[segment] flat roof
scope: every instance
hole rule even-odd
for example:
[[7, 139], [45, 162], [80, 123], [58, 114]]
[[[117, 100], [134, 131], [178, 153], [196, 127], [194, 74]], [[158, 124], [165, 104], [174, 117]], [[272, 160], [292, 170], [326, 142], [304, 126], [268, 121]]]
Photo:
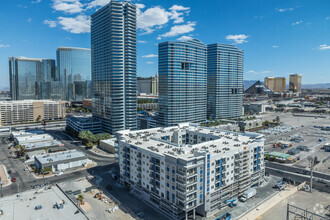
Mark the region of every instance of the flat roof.
[[54, 163], [55, 163], [67, 160], [72, 160], [82, 158], [87, 158], [87, 157], [83, 152], [76, 150], [67, 150], [69, 151], [64, 151], [60, 152], [52, 153], [45, 155], [40, 155], [35, 157], [41, 164]]
[[51, 135], [47, 134], [30, 134], [32, 135], [18, 136], [14, 138], [19, 142], [19, 143], [24, 145], [30, 143], [39, 142], [50, 141], [54, 139]]
[[97, 119], [93, 117], [78, 117], [74, 116], [76, 117], [68, 117], [67, 120], [70, 120], [76, 123], [101, 123], [100, 120]]
[[[19, 220], [24, 219], [46, 219], [53, 220], [57, 219], [70, 220], [82, 220], [88, 218], [81, 212], [74, 214], [78, 209], [57, 186], [53, 186], [49, 189], [30, 190], [23, 192], [18, 198], [16, 194], [0, 198], [0, 208], [3, 212], [3, 214], [0, 218], [3, 219]], [[62, 201], [63, 199], [65, 203], [63, 209], [52, 208], [56, 203]], [[35, 210], [35, 206], [42, 205], [42, 208], [38, 210]]]
[[[166, 154], [186, 159], [192, 158], [196, 156], [199, 156], [207, 152], [215, 154], [222, 154], [229, 151], [239, 151], [252, 143], [261, 142], [263, 141], [263, 135], [249, 132], [243, 133], [232, 132], [215, 128], [205, 127], [199, 126], [198, 124], [188, 123], [183, 123], [176, 126], [161, 128], [153, 128], [144, 130], [134, 131], [127, 130], [116, 132], [120, 136], [119, 140], [127, 143], [133, 146], [141, 148], [160, 155]], [[179, 135], [179, 131], [181, 135], [189, 134], [204, 135], [212, 140], [202, 142], [197, 144], [179, 144], [163, 140], [165, 136]]]
[[24, 145], [26, 150], [37, 150], [41, 148], [51, 147], [58, 146], [64, 146], [64, 145], [61, 141], [55, 140], [51, 140], [53, 141], [39, 142], [33, 143], [29, 143]]
[[292, 156], [290, 155], [285, 153], [277, 152], [272, 152], [268, 153], [269, 156], [273, 156], [281, 158], [287, 159]]

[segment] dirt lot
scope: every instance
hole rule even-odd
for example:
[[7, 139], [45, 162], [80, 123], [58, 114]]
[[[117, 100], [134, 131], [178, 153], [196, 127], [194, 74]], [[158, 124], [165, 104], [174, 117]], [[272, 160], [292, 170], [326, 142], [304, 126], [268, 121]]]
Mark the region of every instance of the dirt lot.
[[[268, 120], [272, 121], [276, 116], [280, 116], [280, 120], [283, 124], [292, 126], [297, 127], [290, 132], [282, 134], [277, 135], [265, 134], [266, 141], [265, 142], [265, 151], [270, 152], [275, 151], [283, 153], [287, 153], [289, 149], [274, 148], [273, 143], [281, 139], [288, 141], [290, 140], [290, 136], [295, 135], [299, 135], [302, 137], [303, 141], [299, 143], [293, 142], [293, 149], [300, 145], [308, 146], [309, 152], [303, 151], [294, 157], [299, 157], [301, 160], [294, 164], [294, 166], [305, 168], [309, 165], [307, 158], [309, 156], [316, 156], [320, 162], [314, 169], [323, 172], [329, 172], [330, 162], [330, 153], [326, 152], [322, 149], [325, 143], [330, 142], [330, 132], [323, 131], [318, 128], [314, 128], [314, 126], [322, 126], [330, 123], [329, 115], [326, 119], [322, 118], [306, 117], [301, 117], [293, 116], [292, 113], [271, 113], [264, 115], [263, 120]], [[325, 140], [319, 143], [317, 142], [320, 138]]]
[[[313, 192], [313, 193], [301, 191], [296, 192], [296, 193], [285, 199], [269, 210], [265, 213], [255, 219], [259, 219], [270, 220], [287, 219], [286, 218], [287, 203], [289, 203], [296, 206], [300, 208], [306, 209], [311, 212], [315, 212], [317, 214], [322, 216], [323, 215], [327, 212], [326, 208], [329, 204], [330, 199], [330, 195], [327, 193], [323, 193], [316, 191]], [[289, 220], [294, 219], [294, 217], [291, 213]], [[317, 219], [319, 218], [314, 218]]]

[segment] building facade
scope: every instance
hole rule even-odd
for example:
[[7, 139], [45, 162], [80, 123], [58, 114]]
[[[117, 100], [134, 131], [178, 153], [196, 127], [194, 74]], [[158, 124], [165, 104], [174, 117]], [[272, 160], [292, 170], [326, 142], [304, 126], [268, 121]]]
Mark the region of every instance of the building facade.
[[201, 122], [206, 120], [207, 98], [207, 49], [206, 45], [196, 39], [186, 41], [173, 41], [160, 43], [158, 48], [159, 60], [159, 123], [163, 126], [170, 126], [185, 122]]
[[82, 48], [64, 47], [59, 47], [56, 52], [57, 60], [57, 74], [55, 78], [61, 82], [63, 89], [62, 91], [63, 95], [63, 99], [68, 100], [81, 101], [85, 98], [91, 98], [92, 91], [91, 90], [91, 49]]
[[162, 128], [155, 128], [133, 132], [128, 130], [117, 132], [118, 153], [120, 172], [120, 181], [131, 186], [135, 190], [139, 191], [142, 199], [147, 200], [176, 219], [180, 219], [192, 212], [205, 216], [227, 206], [225, 201], [235, 198], [251, 187], [259, 184], [263, 181], [265, 172], [264, 161], [264, 140], [262, 135], [254, 133], [237, 133], [211, 128], [201, 127], [196, 124], [184, 123], [177, 126]]
[[42, 120], [50, 120], [61, 119], [65, 118], [66, 112], [66, 102], [62, 101], [44, 100], [20, 100], [16, 101], [0, 101], [0, 125], [6, 125], [20, 123], [41, 121]]
[[142, 93], [147, 94], [152, 94], [152, 77], [144, 78], [146, 77], [137, 77], [137, 93], [140, 94]]
[[217, 119], [218, 118], [236, 118], [242, 116], [243, 85], [244, 51], [239, 49], [233, 45], [215, 43], [208, 45], [207, 56], [207, 118]]
[[301, 93], [302, 76], [301, 74], [293, 74], [289, 76], [289, 91], [291, 91], [297, 93]]
[[45, 95], [39, 87], [39, 84], [52, 81], [56, 71], [55, 64], [55, 60], [51, 59], [42, 59], [19, 57], [9, 57], [9, 70], [10, 88], [11, 96], [12, 100], [38, 99]]
[[271, 90], [274, 92], [285, 92], [286, 90], [286, 78], [284, 77], [266, 77], [264, 81], [266, 86]]
[[127, 129], [137, 129], [136, 94], [136, 8], [132, 3], [128, 2], [111, 1], [111, 2], [91, 15], [91, 39], [92, 61], [93, 115], [101, 120], [103, 130], [109, 133], [113, 133], [120, 130]]
[[83, 131], [90, 131], [94, 134], [102, 133], [102, 128], [100, 120], [97, 119], [93, 117], [67, 117], [66, 122], [66, 130], [70, 135], [74, 137], [78, 137], [80, 132]]

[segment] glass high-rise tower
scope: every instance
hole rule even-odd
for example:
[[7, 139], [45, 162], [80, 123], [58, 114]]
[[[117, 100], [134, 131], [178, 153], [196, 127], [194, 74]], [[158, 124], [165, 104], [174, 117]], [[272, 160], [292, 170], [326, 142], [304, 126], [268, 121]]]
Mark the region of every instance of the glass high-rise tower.
[[[51, 59], [41, 59], [21, 57], [9, 57], [9, 68], [10, 88], [12, 100], [37, 99], [41, 99], [46, 94], [42, 94], [41, 85], [52, 81], [52, 77], [54, 76], [56, 71], [55, 64], [55, 60]], [[52, 98], [47, 96], [47, 99]]]
[[196, 39], [186, 41], [173, 41], [161, 43], [159, 45], [159, 118], [159, 123], [164, 126], [171, 126], [186, 122], [201, 122], [206, 120], [207, 102], [207, 46], [198, 40]]
[[92, 86], [93, 108], [93, 116], [99, 118], [102, 122], [103, 130], [112, 134], [119, 130], [128, 129], [137, 129], [136, 90], [136, 6], [129, 2], [111, 1], [111, 2], [91, 15], [91, 43], [92, 57]]
[[244, 51], [239, 49], [233, 45], [215, 43], [208, 45], [207, 60], [207, 97], [208, 102], [207, 117], [212, 119], [221, 118], [234, 118], [242, 116], [243, 83], [243, 73], [244, 55]]
[[64, 47], [59, 47], [56, 52], [57, 58], [57, 74], [56, 79], [61, 81], [63, 89], [63, 99], [67, 100], [71, 100], [80, 101], [86, 98], [91, 98], [91, 49], [82, 48]]

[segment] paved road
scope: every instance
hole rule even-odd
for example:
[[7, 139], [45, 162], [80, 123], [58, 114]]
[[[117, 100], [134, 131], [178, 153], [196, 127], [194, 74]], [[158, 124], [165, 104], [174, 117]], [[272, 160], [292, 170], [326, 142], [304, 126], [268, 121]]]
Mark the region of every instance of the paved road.
[[[267, 163], [266, 167], [283, 170], [283, 171], [287, 171], [291, 172], [296, 173], [303, 171], [307, 173], [305, 173], [306, 176], [310, 176], [310, 171], [308, 170], [295, 167], [286, 165], [284, 164], [271, 162], [267, 162]], [[330, 175], [328, 174], [321, 173], [313, 171], [313, 176], [319, 178], [327, 180], [330, 180]]]
[[[310, 177], [306, 175], [296, 173], [288, 171], [283, 171], [283, 173], [281, 173], [277, 172], [277, 169], [268, 167], [266, 167], [266, 173], [268, 173], [271, 175], [278, 176], [283, 178], [284, 177], [296, 182], [296, 184], [297, 186], [297, 183], [301, 183], [305, 181], [309, 184], [310, 180]], [[313, 188], [322, 191], [330, 193], [330, 183], [326, 184], [318, 182], [314, 177], [313, 182]]]
[[100, 168], [94, 167], [87, 170], [79, 170], [61, 175], [62, 176], [56, 176], [43, 179], [37, 179], [28, 171], [24, 171], [24, 161], [13, 157], [10, 153], [12, 151], [8, 147], [9, 142], [7, 137], [0, 137], [0, 161], [4, 166], [5, 164], [7, 171], [11, 171], [10, 177], [15, 177], [17, 181], [8, 186], [3, 187], [3, 192], [4, 196], [8, 195], [13, 194], [27, 190], [34, 186], [38, 184], [49, 183], [51, 184], [61, 182], [72, 180], [88, 175], [92, 175], [91, 171], [95, 172], [107, 170], [111, 166], [116, 162], [115, 158], [105, 156], [101, 156], [76, 145], [70, 143], [72, 142], [66, 140], [69, 138], [57, 131], [49, 131], [49, 133], [56, 133], [58, 138], [62, 139], [63, 137], [65, 146], [69, 149], [78, 149], [86, 153], [88, 157], [94, 161], [99, 165], [103, 165]]
[[47, 131], [47, 132], [57, 139], [61, 140], [65, 145], [65, 147], [71, 150], [72, 149], [77, 149], [80, 151], [84, 152], [88, 157], [90, 159], [94, 161], [99, 165], [103, 165], [111, 163], [113, 163], [117, 160], [115, 158], [107, 156], [102, 156], [104, 155], [97, 154], [89, 150], [87, 150], [83, 147], [71, 143], [72, 141], [69, 136], [58, 131]]

